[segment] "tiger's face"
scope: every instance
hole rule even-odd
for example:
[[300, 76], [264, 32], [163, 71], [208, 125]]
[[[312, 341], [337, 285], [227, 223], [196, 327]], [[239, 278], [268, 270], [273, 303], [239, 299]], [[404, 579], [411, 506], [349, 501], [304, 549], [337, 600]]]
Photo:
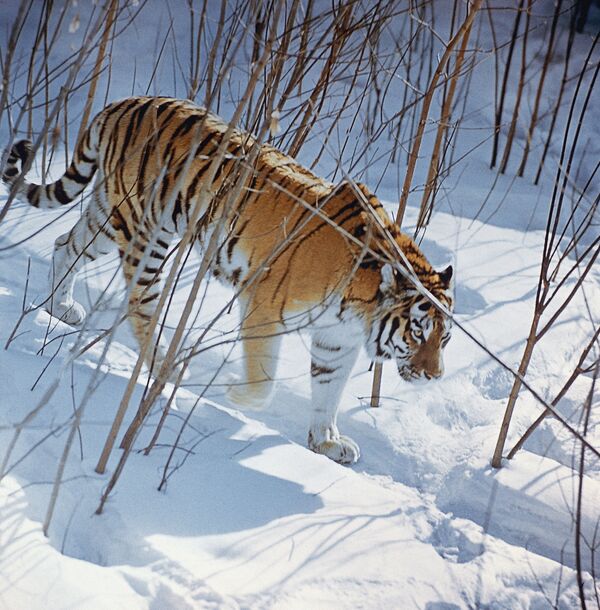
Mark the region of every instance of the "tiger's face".
[[[387, 264], [382, 271], [382, 279], [381, 290], [383, 298], [382, 314], [373, 327], [370, 346], [378, 359], [395, 359], [400, 376], [406, 381], [427, 380], [441, 377], [444, 371], [443, 351], [450, 338], [451, 320], [436, 308], [412, 286], [407, 286], [406, 281], [398, 277]], [[451, 311], [453, 306], [452, 266], [440, 272], [433, 272], [423, 283], [437, 299]]]

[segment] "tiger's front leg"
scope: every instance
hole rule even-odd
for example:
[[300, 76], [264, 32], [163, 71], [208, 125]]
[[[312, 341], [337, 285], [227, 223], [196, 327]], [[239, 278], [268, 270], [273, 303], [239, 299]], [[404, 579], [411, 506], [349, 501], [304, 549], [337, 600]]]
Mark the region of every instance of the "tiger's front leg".
[[340, 435], [337, 425], [337, 412], [342, 392], [345, 386], [357, 357], [359, 350], [358, 345], [344, 345], [339, 342], [340, 331], [336, 333], [331, 332], [314, 334], [312, 339], [311, 354], [311, 382], [313, 409], [312, 420], [308, 436], [308, 447], [316, 453], [322, 454], [341, 464], [353, 464], [360, 458], [359, 446], [350, 438]]
[[243, 351], [243, 376], [233, 375], [228, 376], [230, 386], [227, 391], [227, 398], [243, 408], [255, 409], [259, 410], [267, 406], [273, 389], [283, 329], [281, 324], [271, 322], [260, 313], [260, 307], [253, 310], [249, 304], [244, 304], [241, 311], [252, 311], [245, 315], [242, 322], [241, 335]]

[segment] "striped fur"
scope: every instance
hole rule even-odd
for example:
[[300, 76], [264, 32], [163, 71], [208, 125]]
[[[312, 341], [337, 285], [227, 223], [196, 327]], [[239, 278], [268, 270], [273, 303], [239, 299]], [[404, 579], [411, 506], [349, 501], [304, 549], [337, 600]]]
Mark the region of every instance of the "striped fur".
[[[388, 218], [379, 200], [363, 185], [345, 183], [335, 186], [318, 177], [275, 148], [262, 144], [250, 169], [253, 137], [237, 130], [226, 144], [226, 154], [210, 187], [211, 198], [198, 197], [215, 154], [227, 129], [226, 122], [187, 101], [168, 98], [134, 97], [111, 104], [96, 116], [75, 151], [72, 163], [60, 179], [43, 187], [19, 179], [21, 169], [32, 153], [28, 141], [16, 142], [9, 154], [2, 180], [18, 189], [17, 196], [38, 208], [56, 208], [74, 201], [96, 175], [90, 201], [72, 231], [56, 239], [48, 311], [71, 324], [81, 324], [86, 312], [72, 299], [75, 276], [84, 263], [118, 247], [129, 288], [129, 317], [138, 340], [143, 343], [161, 286], [162, 267], [173, 237], [184, 232], [193, 217], [199, 248], [206, 245], [217, 228], [219, 248], [211, 267], [214, 275], [240, 292], [244, 370], [237, 384], [232, 383], [228, 395], [235, 402], [261, 407], [268, 402], [282, 333], [306, 327], [312, 335], [311, 370], [314, 414], [309, 434], [309, 447], [342, 463], [355, 462], [360, 452], [354, 441], [340, 435], [335, 420], [340, 397], [361, 344], [375, 360], [395, 359], [400, 375], [407, 380], [439, 377], [443, 371], [441, 352], [449, 336], [449, 321], [388, 265], [383, 266], [377, 253], [390, 256], [389, 247], [381, 237], [380, 224], [397, 241], [422, 283], [442, 302], [452, 309], [451, 268], [436, 273], [413, 241]], [[241, 191], [232, 190], [241, 173], [248, 170]], [[165, 348], [158, 341], [156, 359], [162, 359]]]

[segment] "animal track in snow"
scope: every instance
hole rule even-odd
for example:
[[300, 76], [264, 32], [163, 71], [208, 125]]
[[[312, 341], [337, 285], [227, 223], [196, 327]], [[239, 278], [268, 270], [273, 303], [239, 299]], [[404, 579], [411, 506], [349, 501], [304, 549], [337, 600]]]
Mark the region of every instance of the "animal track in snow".
[[[439, 555], [445, 559], [457, 563], [466, 563], [473, 560], [482, 555], [484, 551], [483, 538], [482, 534], [474, 524], [464, 519], [457, 520], [455, 519], [446, 518], [435, 525], [432, 533], [428, 541], [434, 548]], [[460, 529], [456, 526], [460, 525]]]

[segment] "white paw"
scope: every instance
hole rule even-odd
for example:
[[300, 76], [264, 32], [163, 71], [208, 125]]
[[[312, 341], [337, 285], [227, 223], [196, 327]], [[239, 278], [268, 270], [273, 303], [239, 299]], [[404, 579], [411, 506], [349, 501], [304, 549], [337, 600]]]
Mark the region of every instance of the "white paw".
[[328, 432], [323, 440], [318, 440], [310, 430], [308, 440], [308, 447], [316, 453], [324, 455], [336, 462], [340, 464], [354, 464], [360, 459], [360, 448], [351, 438], [334, 433]]
[[225, 379], [225, 383], [229, 386], [226, 391], [227, 399], [239, 407], [252, 410], [262, 410], [268, 404], [269, 396], [262, 393], [258, 393], [252, 390], [251, 384], [244, 383], [239, 375], [232, 373], [228, 373]]
[[46, 308], [51, 315], [72, 326], [80, 326], [86, 318], [86, 311], [82, 305], [75, 301], [70, 302], [56, 303], [54, 302]]

